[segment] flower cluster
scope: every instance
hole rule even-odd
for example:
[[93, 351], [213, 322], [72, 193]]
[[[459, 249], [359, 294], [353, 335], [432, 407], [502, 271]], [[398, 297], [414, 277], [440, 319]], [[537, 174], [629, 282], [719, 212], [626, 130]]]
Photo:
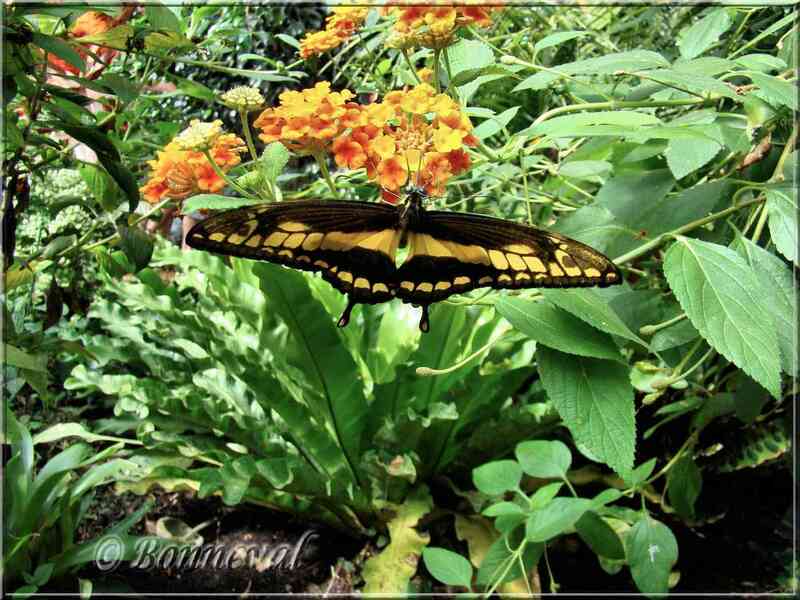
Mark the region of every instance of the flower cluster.
[[421, 185], [430, 195], [442, 195], [447, 179], [468, 169], [471, 160], [463, 147], [474, 145], [478, 142], [471, 134], [472, 124], [460, 110], [458, 103], [445, 94], [437, 94], [430, 85], [423, 83], [410, 90], [389, 92], [383, 101], [362, 107], [360, 123], [335, 140], [332, 149], [338, 166], [353, 168], [366, 167], [368, 177], [390, 192], [395, 192], [407, 184]]
[[[78, 17], [70, 29], [69, 34], [70, 38], [79, 38], [103, 33], [114, 27], [115, 23], [113, 18], [101, 12], [95, 11], [87, 11]], [[79, 71], [75, 66], [52, 54], [48, 54], [48, 62], [52, 68], [63, 73], [69, 73], [73, 75], [78, 75]], [[105, 62], [109, 62], [116, 54], [116, 50], [91, 45], [90, 50]], [[85, 61], [88, 55], [85, 51], [79, 48], [78, 52]]]
[[222, 94], [220, 98], [225, 105], [240, 111], [247, 112], [256, 110], [262, 107], [265, 102], [264, 98], [257, 88], [245, 86], [238, 86]]
[[156, 203], [166, 198], [181, 200], [198, 193], [215, 193], [223, 189], [225, 181], [209, 161], [206, 155], [208, 153], [222, 172], [226, 172], [240, 163], [240, 153], [244, 151], [244, 142], [234, 134], [223, 133], [221, 120], [206, 124], [195, 119], [186, 130], [182, 132], [158, 153], [156, 160], [149, 161], [151, 172], [149, 180], [141, 189], [144, 198], [151, 203]]
[[394, 31], [387, 44], [393, 47], [406, 48], [421, 46], [437, 49], [445, 47], [453, 43], [453, 35], [459, 27], [470, 25], [485, 27], [491, 25], [491, 13], [501, 9], [500, 5], [486, 6], [465, 4], [458, 6], [389, 6], [385, 11], [396, 15], [397, 19], [394, 27]]
[[253, 125], [261, 130], [260, 139], [266, 143], [280, 141], [290, 149], [300, 154], [317, 155], [327, 152], [333, 139], [349, 128], [361, 123], [361, 106], [349, 101], [355, 96], [349, 91], [331, 92], [329, 82], [319, 82], [312, 88], [301, 91], [285, 91], [279, 97], [280, 103], [279, 107], [265, 109], [256, 120]]
[[304, 59], [321, 54], [339, 46], [362, 25], [370, 8], [354, 7], [337, 7], [332, 9], [331, 13], [326, 20], [326, 26], [324, 30], [307, 34], [300, 42], [300, 56]]

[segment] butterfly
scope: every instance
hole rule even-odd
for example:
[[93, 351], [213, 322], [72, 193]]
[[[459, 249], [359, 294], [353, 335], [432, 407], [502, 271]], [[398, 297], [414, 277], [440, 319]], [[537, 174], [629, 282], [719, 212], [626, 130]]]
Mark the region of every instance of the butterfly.
[[[214, 253], [268, 261], [307, 271], [319, 271], [332, 286], [348, 296], [348, 304], [338, 322], [339, 327], [347, 326], [353, 306], [360, 303], [377, 304], [396, 298], [423, 307], [419, 327], [424, 333], [430, 329], [428, 306], [452, 295], [483, 287], [498, 289], [514, 289], [538, 287], [604, 287], [622, 282], [621, 274], [611, 260], [589, 246], [559, 234], [510, 221], [478, 214], [425, 210], [427, 196], [423, 188], [410, 187], [403, 204], [301, 200], [244, 207], [216, 214], [197, 224], [187, 234], [186, 241], [189, 246]], [[409, 248], [404, 262], [398, 267], [395, 260], [400, 247]]]

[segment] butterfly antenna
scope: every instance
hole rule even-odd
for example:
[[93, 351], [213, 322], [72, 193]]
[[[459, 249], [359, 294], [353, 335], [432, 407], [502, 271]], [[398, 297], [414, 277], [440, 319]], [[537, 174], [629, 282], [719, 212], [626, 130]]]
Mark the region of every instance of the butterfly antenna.
[[[401, 198], [401, 195], [393, 191], [388, 189], [378, 182], [380, 189], [384, 192], [391, 194], [398, 202]], [[368, 159], [371, 163], [377, 173], [377, 165], [370, 159]], [[381, 194], [381, 202], [387, 202], [383, 198]]]

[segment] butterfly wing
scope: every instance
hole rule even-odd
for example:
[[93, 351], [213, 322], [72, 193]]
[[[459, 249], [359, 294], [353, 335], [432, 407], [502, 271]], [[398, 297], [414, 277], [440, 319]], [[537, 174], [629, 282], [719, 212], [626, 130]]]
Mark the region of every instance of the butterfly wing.
[[423, 305], [441, 300], [451, 295], [482, 287], [503, 288], [608, 286], [621, 283], [622, 277], [616, 266], [604, 255], [584, 244], [559, 234], [500, 219], [481, 215], [434, 211], [421, 212], [419, 221], [409, 228], [410, 252], [397, 273], [397, 296], [404, 301]]
[[380, 303], [391, 299], [394, 293], [396, 270], [394, 259], [399, 239], [397, 207], [363, 202], [289, 201], [241, 208], [214, 215], [194, 226], [185, 238], [189, 246], [214, 253], [268, 261], [307, 271], [320, 271], [325, 279], [338, 290], [349, 295], [352, 303]]

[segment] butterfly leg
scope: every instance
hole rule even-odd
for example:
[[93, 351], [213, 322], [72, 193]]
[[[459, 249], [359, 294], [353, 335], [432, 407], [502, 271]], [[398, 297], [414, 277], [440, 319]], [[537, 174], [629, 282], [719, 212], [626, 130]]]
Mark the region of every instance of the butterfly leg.
[[429, 304], [422, 304], [421, 306], [422, 312], [419, 323], [419, 328], [423, 333], [427, 333], [430, 329], [429, 314]]
[[352, 297], [348, 295], [348, 303], [339, 320], [337, 324], [338, 327], [342, 328], [347, 326], [349, 322], [351, 312], [356, 303], [353, 301]]

